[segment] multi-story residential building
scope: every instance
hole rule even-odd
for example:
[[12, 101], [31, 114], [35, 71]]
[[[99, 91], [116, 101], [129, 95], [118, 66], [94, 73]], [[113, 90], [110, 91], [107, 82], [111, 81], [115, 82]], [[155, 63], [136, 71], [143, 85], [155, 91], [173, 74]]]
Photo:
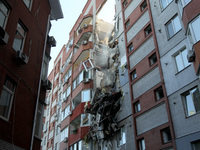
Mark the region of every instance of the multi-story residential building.
[[48, 36], [50, 28], [50, 21], [62, 18], [63, 16], [59, 0], [41, 0], [20, 0], [16, 1], [4, 0], [0, 0], [0, 75], [0, 149], [5, 150], [12, 150], [16, 149], [18, 150], [33, 149], [37, 150], [40, 149], [43, 113], [45, 101], [46, 90], [51, 88], [51, 82], [47, 78], [48, 62], [49, 64], [51, 46], [55, 46], [56, 43], [54, 38]]
[[[200, 141], [199, 113], [200, 109], [199, 76], [199, 47], [200, 33], [198, 29], [200, 25], [199, 17], [200, 9], [199, 0], [127, 0], [115, 1], [115, 25], [100, 18], [102, 12], [106, 11], [107, 4], [111, 2], [111, 0], [100, 1], [88, 0], [81, 14], [70, 33], [70, 40], [62, 50], [59, 57], [62, 63], [61, 66], [60, 77], [62, 81], [61, 91], [57, 90], [58, 92], [62, 92], [62, 106], [61, 111], [63, 115], [60, 124], [60, 135], [61, 139], [58, 143], [60, 149], [92, 149], [96, 150], [109, 149], [146, 150], [144, 149], [157, 150], [199, 150]], [[110, 14], [112, 9], [110, 4]]]
[[[108, 3], [115, 2], [110, 0], [101, 2], [93, 0], [89, 0], [86, 4], [82, 12], [71, 31], [69, 35], [69, 42], [65, 45], [63, 47], [54, 64], [54, 68], [49, 77], [49, 80], [53, 82], [53, 87], [51, 91], [47, 93], [47, 97], [50, 101], [50, 105], [46, 107], [47, 115], [50, 111], [50, 116], [46, 115], [44, 119], [43, 145], [42, 149], [104, 149], [108, 148], [121, 149], [131, 149], [134, 145], [134, 139], [133, 122], [131, 108], [130, 94], [128, 79], [128, 71], [126, 68], [125, 43], [118, 44], [118, 37], [120, 40], [124, 40], [123, 28], [115, 28], [114, 24], [105, 21], [101, 14], [108, 7]], [[100, 103], [105, 108], [104, 113], [99, 114], [102, 108], [92, 106], [97, 105], [99, 100], [105, 100]], [[121, 21], [122, 18], [122, 11], [118, 11], [117, 16]], [[61, 115], [60, 120], [54, 118], [56, 113]], [[114, 20], [115, 9], [113, 4], [113, 18]], [[96, 124], [102, 130], [100, 131], [96, 128]], [[119, 22], [119, 26], [123, 27], [122, 22]], [[61, 102], [62, 106], [55, 105]], [[125, 55], [119, 56], [120, 52]], [[56, 141], [56, 137], [61, 140]], [[111, 113], [108, 111], [114, 111]], [[115, 30], [118, 32], [113, 32]]]

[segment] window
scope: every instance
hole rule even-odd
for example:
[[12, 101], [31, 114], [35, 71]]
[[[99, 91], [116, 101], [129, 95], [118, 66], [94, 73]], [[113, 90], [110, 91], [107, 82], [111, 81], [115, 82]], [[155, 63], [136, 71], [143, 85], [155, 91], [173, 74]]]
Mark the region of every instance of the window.
[[147, 36], [152, 32], [151, 25], [149, 25], [144, 29], [145, 35], [146, 36]]
[[162, 86], [158, 88], [153, 92], [155, 92], [156, 100], [160, 100], [160, 99], [164, 98], [164, 93], [162, 87]]
[[42, 130], [43, 115], [43, 111], [44, 107], [43, 106], [39, 101], [38, 105], [37, 116], [36, 121], [35, 132], [35, 136], [38, 136], [36, 137], [41, 138]]
[[200, 33], [199, 29], [200, 23], [200, 16], [199, 16], [195, 18], [189, 25], [188, 35], [190, 42], [192, 45], [193, 47], [193, 43], [194, 44], [200, 40]]
[[154, 54], [152, 54], [149, 58], [150, 66], [154, 65], [157, 61], [157, 57], [155, 52]]
[[90, 115], [88, 114], [81, 114], [81, 124], [82, 128], [84, 126], [89, 126], [90, 124]]
[[130, 20], [128, 20], [125, 24], [126, 30], [130, 25]]
[[139, 150], [145, 150], [146, 149], [145, 146], [145, 141], [143, 137], [142, 139], [138, 140], [138, 144]]
[[171, 142], [172, 138], [171, 140], [171, 135], [169, 127], [166, 128], [162, 130], [161, 131], [162, 141], [164, 144], [170, 142]]
[[14, 95], [15, 85], [13, 81], [11, 79], [7, 78], [6, 78], [0, 97], [0, 117], [1, 117], [7, 120], [9, 119], [12, 103]]
[[141, 6], [141, 11], [142, 11], [147, 7], [147, 3], [146, 0], [141, 4], [140, 8]]
[[200, 140], [196, 141], [191, 143], [192, 145], [193, 150], [200, 150]]
[[71, 67], [66, 73], [64, 76], [64, 82], [62, 83], [66, 83], [71, 76], [72, 71]]
[[61, 117], [62, 121], [63, 121], [66, 117], [70, 115], [70, 105], [68, 105], [62, 112], [62, 119]]
[[123, 5], [124, 8], [128, 3], [127, 0], [124, 0]]
[[137, 74], [135, 69], [131, 74], [131, 79], [134, 80], [137, 78]]
[[177, 70], [179, 72], [185, 68], [190, 65], [190, 64], [187, 59], [187, 49], [184, 48], [183, 50], [178, 53], [178, 54], [174, 56], [176, 64]]
[[46, 54], [45, 54], [43, 62], [43, 64], [42, 68], [43, 66], [42, 71], [42, 80], [45, 81], [47, 79], [48, 67], [50, 59], [48, 55]]
[[68, 137], [68, 125], [66, 128], [61, 131], [61, 141], [63, 141], [65, 137]]
[[86, 102], [91, 100], [92, 96], [92, 90], [88, 89], [87, 90], [83, 90], [82, 93], [82, 102]]
[[4, 5], [6, 4], [2, 2], [4, 1], [0, 0], [0, 27], [5, 28], [7, 22], [9, 11], [9, 7], [8, 9], [7, 5]]
[[128, 45], [128, 51], [131, 52], [134, 48], [133, 49], [133, 44], [132, 43]]
[[23, 1], [27, 7], [28, 8], [30, 9], [31, 7], [32, 0], [23, 0]]
[[141, 111], [141, 109], [140, 102], [138, 100], [134, 105], [135, 113], [139, 113], [137, 112]]
[[175, 35], [178, 31], [180, 31], [182, 27], [181, 26], [180, 21], [178, 16], [177, 15], [171, 19], [166, 25], [166, 26], [168, 33], [168, 37], [170, 38]]
[[161, 2], [161, 8], [164, 9], [174, 0], [160, 0]]
[[21, 22], [20, 21], [17, 25], [17, 27], [14, 40], [13, 45], [13, 47], [16, 51], [24, 49], [23, 48], [24, 44], [27, 31], [27, 30]]
[[182, 95], [183, 97], [184, 104], [187, 117], [188, 116], [190, 116], [197, 113], [198, 112], [200, 112], [200, 95], [198, 87], [196, 87], [186, 92]]
[[120, 21], [119, 17], [120, 16], [116, 17], [115, 28], [115, 33], [117, 34], [119, 30], [119, 19]]
[[55, 146], [55, 150], [58, 150], [57, 145], [58, 147], [58, 143], [56, 143]]
[[126, 143], [126, 137], [125, 126], [122, 126], [120, 130], [119, 129], [118, 138], [118, 146], [120, 146]]

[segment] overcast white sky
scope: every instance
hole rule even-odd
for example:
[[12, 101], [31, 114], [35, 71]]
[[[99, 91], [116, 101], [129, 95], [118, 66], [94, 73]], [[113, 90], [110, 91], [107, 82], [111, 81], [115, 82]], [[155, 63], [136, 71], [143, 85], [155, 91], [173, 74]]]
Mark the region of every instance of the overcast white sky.
[[54, 36], [55, 40], [56, 38], [57, 43], [56, 47], [52, 47], [51, 50], [51, 56], [52, 58], [49, 64], [49, 68], [48, 73], [49, 74], [53, 68], [53, 64], [55, 59], [63, 46], [63, 45], [67, 43], [69, 39], [69, 33], [74, 25], [76, 21], [81, 13], [87, 1], [88, 0], [60, 0], [61, 5], [64, 16], [64, 18], [56, 21], [51, 21], [52, 25], [51, 30], [49, 34], [50, 36]]

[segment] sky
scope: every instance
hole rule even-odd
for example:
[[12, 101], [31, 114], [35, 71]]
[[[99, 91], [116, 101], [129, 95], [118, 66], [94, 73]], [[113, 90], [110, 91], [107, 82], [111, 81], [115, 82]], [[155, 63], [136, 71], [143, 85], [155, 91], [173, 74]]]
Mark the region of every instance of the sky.
[[52, 25], [49, 35], [54, 37], [55, 38], [57, 43], [56, 47], [52, 47], [51, 50], [51, 60], [49, 64], [48, 74], [50, 73], [53, 68], [54, 61], [59, 53], [64, 44], [65, 44], [68, 42], [69, 38], [69, 34], [76, 21], [81, 13], [87, 1], [88, 0], [60, 0], [60, 2], [62, 9], [64, 17], [63, 19], [60, 19], [56, 21], [51, 21]]

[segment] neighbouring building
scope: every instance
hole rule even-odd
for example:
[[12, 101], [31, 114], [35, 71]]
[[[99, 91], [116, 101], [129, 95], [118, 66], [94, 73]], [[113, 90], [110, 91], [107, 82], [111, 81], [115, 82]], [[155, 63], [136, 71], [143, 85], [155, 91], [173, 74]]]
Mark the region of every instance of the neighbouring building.
[[[108, 17], [112, 11], [112, 7], [114, 0], [106, 0], [102, 1], [88, 0], [82, 12], [71, 31], [69, 42], [62, 49], [54, 63], [54, 68], [49, 77], [53, 84], [53, 89], [47, 94], [49, 103], [47, 110], [51, 114], [45, 118], [45, 124], [48, 131], [43, 141], [49, 145], [43, 149], [78, 150], [83, 150], [87, 149], [96, 150], [116, 150], [120, 149], [127, 150], [196, 150], [200, 149], [200, 128], [199, 124], [200, 98], [199, 66], [200, 60], [199, 46], [200, 34], [198, 27], [200, 26], [200, 0], [115, 0], [115, 8], [114, 23], [106, 21], [100, 16]], [[109, 4], [109, 13], [105, 10]]]
[[20, 0], [16, 1], [6, 0], [0, 0], [0, 149], [5, 150], [25, 150], [32, 149], [36, 150], [40, 149], [42, 132], [43, 114], [45, 103], [46, 90], [51, 88], [51, 83], [47, 78], [48, 64], [51, 58], [50, 56], [51, 46], [55, 46], [56, 42], [54, 38], [49, 36], [48, 35], [51, 25], [50, 21], [63, 18], [63, 16], [59, 0]]

